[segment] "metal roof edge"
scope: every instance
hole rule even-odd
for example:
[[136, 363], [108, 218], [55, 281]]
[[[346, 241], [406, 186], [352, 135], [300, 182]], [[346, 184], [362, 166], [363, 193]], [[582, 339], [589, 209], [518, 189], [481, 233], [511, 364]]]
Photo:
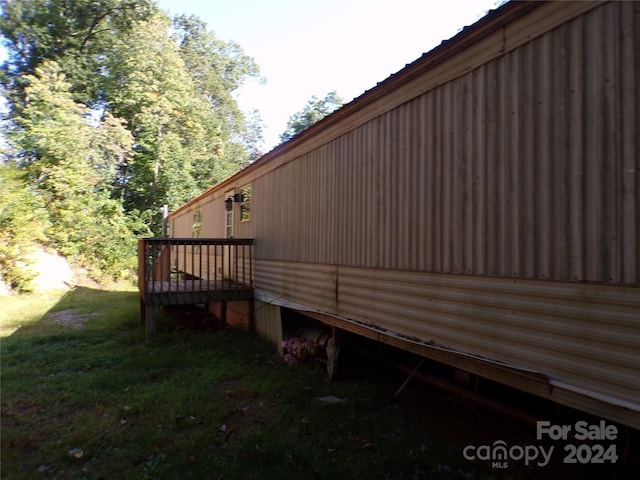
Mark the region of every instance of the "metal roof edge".
[[299, 133], [289, 140], [275, 147], [270, 151], [231, 176], [214, 185], [170, 213], [169, 218], [193, 205], [203, 198], [235, 181], [239, 177], [266, 164], [275, 158], [303, 143], [308, 137], [312, 136], [358, 111], [428, 70], [456, 55], [476, 42], [502, 28], [509, 23], [548, 2], [544, 1], [522, 1], [512, 0], [497, 8], [490, 11], [483, 17], [473, 24], [465, 27], [458, 33], [449, 39], [443, 41], [437, 46], [400, 70], [378, 83], [373, 87], [307, 129]]

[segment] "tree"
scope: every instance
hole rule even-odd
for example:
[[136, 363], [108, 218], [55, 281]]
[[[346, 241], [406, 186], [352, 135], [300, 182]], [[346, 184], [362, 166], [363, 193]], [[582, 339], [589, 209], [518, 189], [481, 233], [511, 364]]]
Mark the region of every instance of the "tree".
[[25, 75], [25, 103], [19, 114], [14, 117], [15, 129], [10, 132], [9, 138], [16, 152], [17, 166], [22, 168], [45, 205], [48, 216], [47, 241], [55, 246], [60, 253], [94, 270], [95, 276], [106, 275], [115, 276], [134, 265], [131, 260], [135, 258], [134, 235], [130, 228], [132, 221], [127, 218], [120, 204], [110, 198], [110, 185], [98, 176], [99, 171], [112, 171], [115, 164], [126, 160], [131, 149], [132, 139], [121, 122], [108, 115], [101, 121], [92, 120], [87, 107], [74, 101], [67, 81], [56, 62], [46, 61], [35, 69], [35, 75]]
[[[176, 16], [173, 22], [175, 33], [174, 37], [178, 43], [180, 55], [195, 82], [196, 87], [207, 100], [221, 127], [220, 134], [224, 138], [226, 147], [223, 153], [222, 164], [230, 166], [234, 170], [250, 161], [255, 159], [258, 144], [262, 141], [262, 130], [260, 116], [255, 111], [245, 118], [232, 95], [246, 79], [259, 76], [259, 68], [253, 59], [245, 54], [239, 45], [232, 41], [227, 43], [217, 39], [213, 33], [208, 31], [205, 22], [194, 16]], [[226, 170], [225, 177], [234, 172]]]
[[0, 81], [8, 107], [8, 121], [0, 126], [11, 142], [10, 165], [47, 207], [47, 240], [63, 254], [114, 272], [126, 263], [136, 234], [160, 233], [160, 207], [166, 203], [173, 209], [250, 162], [261, 136], [258, 116], [245, 120], [232, 95], [247, 77], [258, 75], [257, 65], [234, 43], [221, 42], [206, 30], [206, 24], [194, 17], [179, 17], [172, 28], [170, 19], [156, 7], [154, 0], [0, 0], [0, 32], [10, 57], [0, 68]]
[[217, 120], [210, 116], [208, 107], [198, 92], [180, 56], [176, 45], [167, 34], [169, 20], [161, 15], [157, 15], [147, 20], [139, 22], [131, 32], [115, 40], [105, 62], [110, 74], [105, 88], [108, 109], [116, 115], [127, 120], [135, 141], [132, 161], [121, 166], [116, 187], [116, 196], [122, 199], [127, 209], [152, 210], [157, 212], [164, 202], [173, 208], [198, 193], [198, 186], [192, 174], [194, 164], [215, 156], [222, 147], [222, 141], [216, 133], [218, 127]]
[[25, 75], [34, 74], [36, 68], [47, 60], [56, 61], [72, 83], [72, 90], [76, 98], [86, 104], [92, 103], [99, 95], [99, 84], [101, 69], [101, 54], [108, 48], [111, 38], [127, 32], [136, 20], [146, 18], [158, 9], [153, 0], [85, 0], [63, 1], [37, 0], [0, 0], [2, 11], [0, 18], [0, 28], [10, 59], [2, 67], [2, 83], [10, 94], [11, 101], [14, 107], [22, 103], [24, 95], [24, 85], [21, 81]]
[[323, 100], [315, 96], [312, 97], [304, 108], [290, 117], [287, 123], [287, 129], [280, 136], [281, 142], [286, 142], [294, 136], [310, 127], [325, 117], [341, 107], [344, 103], [343, 99], [339, 97], [335, 91], [328, 93]]
[[2, 83], [9, 98], [12, 116], [19, 114], [25, 103], [25, 78], [46, 60], [55, 60], [65, 74], [74, 100], [88, 106], [95, 115], [110, 115], [123, 119], [135, 140], [134, 155], [130, 162], [119, 164], [111, 195], [121, 200], [128, 211], [136, 210], [154, 212], [164, 203], [176, 207], [196, 194], [233, 173], [253, 159], [261, 138], [261, 125], [252, 120], [246, 122], [232, 95], [247, 77], [258, 76], [258, 66], [234, 42], [224, 43], [206, 30], [206, 24], [195, 17], [176, 17], [172, 31], [170, 22], [151, 0], [76, 0], [72, 2], [51, 2], [47, 0], [0, 0], [3, 9], [0, 26], [11, 60], [2, 66]]
[[23, 179], [18, 170], [9, 165], [0, 164], [0, 222], [0, 279], [12, 288], [19, 291], [27, 291], [31, 290], [30, 281], [36, 276], [30, 269], [28, 254], [38, 243], [46, 240], [45, 231], [48, 226], [48, 219], [43, 200]]
[[193, 17], [178, 17], [175, 22], [176, 29], [172, 39], [168, 34], [170, 21], [163, 15], [158, 14], [138, 23], [131, 31], [115, 40], [104, 62], [110, 74], [105, 84], [107, 108], [117, 116], [127, 119], [135, 138], [133, 161], [122, 169], [116, 191], [127, 209], [136, 208], [150, 213], [154, 218], [154, 229], [160, 230], [160, 207], [165, 204], [175, 208], [210, 186], [232, 174], [249, 160], [242, 140], [248, 136], [243, 116], [231, 94], [247, 75], [257, 75], [257, 68], [251, 59], [245, 56], [237, 45], [220, 42], [206, 30], [204, 23]]

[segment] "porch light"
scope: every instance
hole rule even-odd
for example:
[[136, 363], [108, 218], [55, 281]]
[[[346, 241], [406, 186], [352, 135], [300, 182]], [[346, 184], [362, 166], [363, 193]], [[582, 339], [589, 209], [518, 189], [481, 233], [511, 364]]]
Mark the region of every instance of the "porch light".
[[225, 205], [225, 210], [228, 211], [232, 211], [233, 207], [233, 198], [231, 197], [229, 197], [224, 201]]
[[233, 201], [237, 203], [240, 203], [244, 201], [244, 195], [241, 193], [237, 193], [233, 195]]

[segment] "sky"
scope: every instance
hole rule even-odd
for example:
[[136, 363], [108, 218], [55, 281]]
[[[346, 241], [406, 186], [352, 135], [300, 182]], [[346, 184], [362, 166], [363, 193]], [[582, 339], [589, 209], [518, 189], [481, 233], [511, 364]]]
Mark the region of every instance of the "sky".
[[312, 96], [322, 98], [334, 90], [345, 102], [349, 102], [460, 31], [463, 27], [473, 24], [501, 2], [494, 0], [197, 0], [157, 0], [158, 5], [171, 15], [182, 14], [195, 15], [201, 18], [219, 40], [236, 42], [259, 66], [266, 83], [251, 79], [237, 93], [238, 104], [245, 111], [258, 110], [264, 123], [263, 135], [265, 140], [262, 150], [266, 152], [279, 144], [279, 135], [285, 131], [288, 118], [303, 109]]

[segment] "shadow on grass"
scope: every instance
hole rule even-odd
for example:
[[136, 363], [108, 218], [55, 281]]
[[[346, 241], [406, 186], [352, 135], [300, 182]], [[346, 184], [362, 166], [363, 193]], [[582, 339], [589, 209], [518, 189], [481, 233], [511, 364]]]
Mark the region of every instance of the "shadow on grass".
[[[28, 296], [22, 297], [9, 298], [8, 302], [14, 301], [20, 304], [14, 315], [19, 318], [12, 319], [16, 324], [16, 329], [9, 336], [21, 338], [31, 336], [58, 334], [64, 332], [71, 333], [83, 333], [89, 331], [127, 328], [138, 319], [138, 293], [132, 290], [116, 290], [112, 291], [83, 287], [77, 287], [68, 291], [59, 297], [54, 294], [40, 295], [33, 294]], [[59, 298], [43, 315], [39, 309], [40, 304], [49, 302]]]
[[[398, 406], [385, 399], [374, 386], [361, 382], [328, 383], [323, 372], [303, 365], [290, 369], [278, 357], [273, 346], [250, 334], [233, 329], [203, 330], [182, 327], [172, 316], [162, 319], [156, 340], [146, 343], [138, 317], [138, 294], [134, 291], [105, 291], [79, 287], [63, 296], [42, 318], [25, 324], [2, 342], [2, 478], [15, 479], [49, 478], [97, 479], [106, 478], [158, 479], [247, 478], [395, 478], [486, 478], [485, 470], [462, 459], [458, 449], [407, 424]], [[327, 405], [317, 399], [332, 395], [345, 401]]]
[[[83, 287], [77, 287], [68, 291], [58, 298], [55, 293], [40, 297], [36, 295], [21, 297], [9, 297], [7, 301], [22, 302], [23, 305], [15, 306], [12, 313], [22, 318], [6, 321], [8, 328], [15, 324], [10, 334], [5, 336], [23, 337], [49, 335], [90, 335], [96, 333], [120, 332], [127, 330], [142, 328], [139, 322], [139, 303], [137, 290], [108, 290]], [[158, 320], [160, 333], [185, 328], [195, 330], [219, 329], [224, 328], [224, 324], [201, 308], [191, 307], [167, 308], [159, 310]], [[59, 298], [46, 312], [42, 310], [42, 304], [52, 299]]]
[[[193, 423], [195, 411], [201, 419], [211, 402], [212, 386], [228, 377], [241, 376], [238, 363], [228, 359], [235, 342], [242, 340], [233, 332], [223, 332], [216, 338], [183, 328], [169, 316], [162, 316], [157, 340], [147, 344], [139, 319], [137, 291], [109, 291], [80, 287], [66, 293], [43, 315], [35, 313], [38, 309], [26, 307], [28, 302], [37, 303], [37, 297], [20, 299], [25, 307], [22, 319], [16, 319], [18, 328], [1, 342], [2, 368], [2, 478], [33, 478], [41, 476], [64, 478], [162, 478], [164, 470], [174, 471], [171, 466], [191, 458], [191, 451], [201, 446], [196, 440], [184, 441], [185, 454], [176, 440], [176, 433]], [[254, 358], [260, 349], [244, 346], [251, 349], [250, 358]], [[173, 452], [170, 466], [165, 462], [169, 453]]]
[[[186, 323], [178, 312], [160, 317], [157, 339], [147, 343], [138, 318], [138, 291], [107, 291], [81, 287], [65, 293], [43, 316], [27, 321], [0, 344], [2, 359], [2, 452], [1, 477], [8, 479], [58, 478], [63, 479], [241, 479], [333, 479], [337, 478], [402, 479], [563, 478], [548, 470], [492, 470], [463, 458], [462, 449], [431, 430], [420, 428], [374, 384], [358, 380], [328, 383], [322, 370], [303, 365], [289, 369], [276, 354], [274, 346], [246, 332], [225, 328], [202, 329], [211, 320], [194, 311]], [[415, 407], [424, 415], [434, 415], [423, 401]], [[328, 405], [318, 399], [331, 395], [343, 401]]]

